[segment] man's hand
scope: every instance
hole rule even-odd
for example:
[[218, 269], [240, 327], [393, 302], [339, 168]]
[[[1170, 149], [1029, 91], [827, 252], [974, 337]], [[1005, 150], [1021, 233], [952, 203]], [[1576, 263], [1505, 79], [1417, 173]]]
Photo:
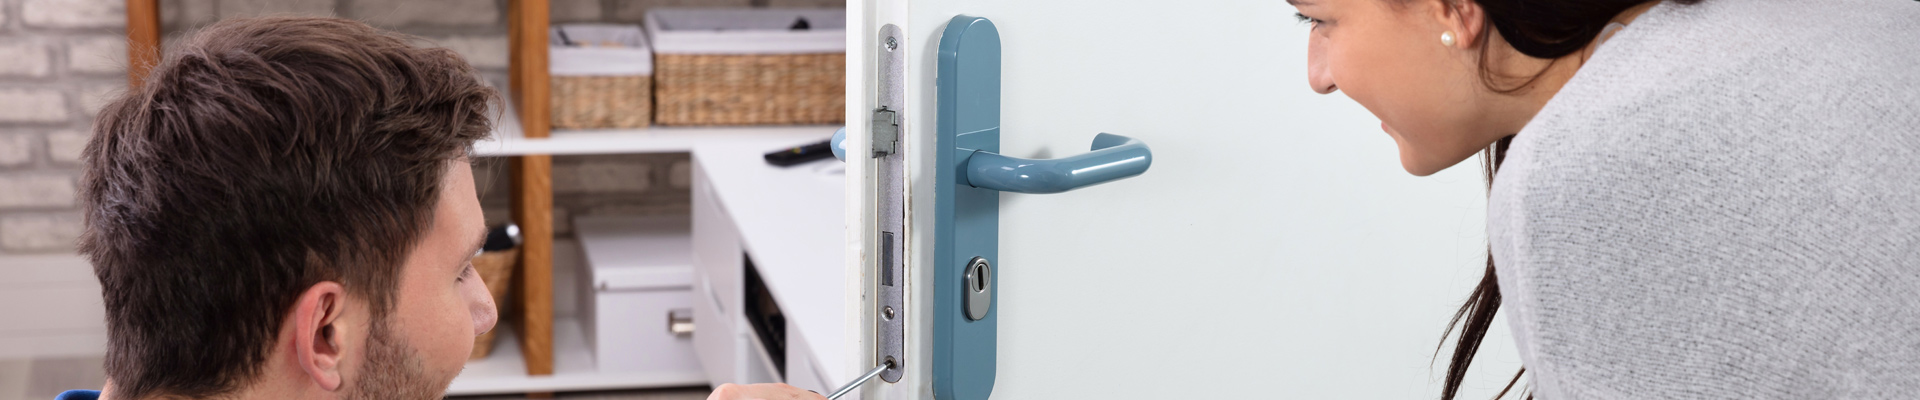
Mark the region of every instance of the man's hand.
[[825, 400], [824, 395], [795, 387], [782, 383], [775, 383], [744, 385], [733, 384], [729, 383], [717, 387], [707, 400]]

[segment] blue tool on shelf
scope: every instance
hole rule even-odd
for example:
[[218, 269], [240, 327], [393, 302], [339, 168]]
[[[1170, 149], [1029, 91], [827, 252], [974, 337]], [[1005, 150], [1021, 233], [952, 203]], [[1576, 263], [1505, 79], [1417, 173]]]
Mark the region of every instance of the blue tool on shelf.
[[[841, 157], [839, 147], [829, 147], [841, 145], [842, 133], [836, 133], [835, 139], [816, 142], [770, 152], [763, 155], [764, 160], [769, 164], [783, 167], [787, 167], [832, 157]], [[845, 132], [843, 127], [840, 132]]]

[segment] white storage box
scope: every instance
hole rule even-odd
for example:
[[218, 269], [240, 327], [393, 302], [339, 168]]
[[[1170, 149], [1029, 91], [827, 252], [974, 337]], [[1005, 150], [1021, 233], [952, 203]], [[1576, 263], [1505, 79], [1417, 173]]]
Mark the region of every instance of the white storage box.
[[574, 219], [574, 229], [586, 256], [580, 303], [584, 333], [599, 372], [701, 372], [702, 368], [693, 348], [693, 268], [689, 217], [607, 217], [583, 216]]

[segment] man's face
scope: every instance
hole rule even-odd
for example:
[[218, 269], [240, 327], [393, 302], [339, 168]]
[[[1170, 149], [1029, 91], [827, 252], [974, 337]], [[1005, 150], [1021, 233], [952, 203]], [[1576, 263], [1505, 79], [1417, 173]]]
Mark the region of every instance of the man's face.
[[439, 399], [452, 380], [462, 369], [472, 349], [474, 338], [492, 328], [498, 316], [491, 295], [470, 262], [485, 237], [485, 227], [469, 164], [466, 160], [450, 161], [432, 223], [419, 246], [410, 252], [400, 274], [393, 312], [383, 321], [373, 322], [367, 342], [366, 358], [347, 384], [347, 399]]

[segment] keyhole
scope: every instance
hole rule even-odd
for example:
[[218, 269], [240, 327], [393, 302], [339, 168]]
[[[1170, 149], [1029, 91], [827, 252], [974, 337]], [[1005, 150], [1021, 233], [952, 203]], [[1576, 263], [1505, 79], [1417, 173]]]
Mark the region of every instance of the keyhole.
[[990, 262], [981, 257], [975, 257], [968, 264], [963, 277], [963, 283], [965, 294], [964, 310], [968, 320], [977, 321], [986, 318], [992, 306], [992, 268]]
[[976, 292], [983, 292], [987, 290], [988, 286], [991, 282], [991, 270], [989, 264], [983, 259], [976, 258], [971, 266], [972, 271], [968, 275], [970, 289]]

